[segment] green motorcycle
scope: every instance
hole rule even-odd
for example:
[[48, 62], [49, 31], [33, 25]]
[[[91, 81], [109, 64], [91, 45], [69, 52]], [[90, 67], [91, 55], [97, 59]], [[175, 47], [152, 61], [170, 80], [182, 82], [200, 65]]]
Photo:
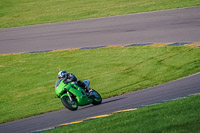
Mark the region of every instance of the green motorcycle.
[[[64, 106], [70, 110], [74, 111], [78, 109], [78, 106], [83, 106], [93, 103], [91, 104], [96, 105], [101, 104], [102, 100], [102, 99], [99, 93], [96, 91], [92, 89], [91, 88], [89, 93], [88, 93], [81, 87], [76, 83], [78, 82], [72, 82], [65, 84], [63, 81], [65, 80], [62, 80], [59, 85], [55, 90], [55, 91], [57, 95], [61, 100]], [[85, 84], [88, 88], [91, 81], [87, 80], [82, 82]]]

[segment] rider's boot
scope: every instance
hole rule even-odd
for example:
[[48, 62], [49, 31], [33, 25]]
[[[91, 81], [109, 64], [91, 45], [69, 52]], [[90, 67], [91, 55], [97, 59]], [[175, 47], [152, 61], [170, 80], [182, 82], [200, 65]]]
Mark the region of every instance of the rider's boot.
[[92, 89], [87, 86], [84, 87], [87, 95], [90, 96], [90, 95], [92, 91]]

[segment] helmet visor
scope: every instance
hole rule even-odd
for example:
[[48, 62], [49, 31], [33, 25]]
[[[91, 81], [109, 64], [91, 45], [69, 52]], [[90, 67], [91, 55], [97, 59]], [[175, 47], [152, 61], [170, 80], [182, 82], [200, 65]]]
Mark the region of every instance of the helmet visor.
[[62, 77], [64, 77], [68, 74], [67, 73], [66, 71], [62, 71], [61, 74]]

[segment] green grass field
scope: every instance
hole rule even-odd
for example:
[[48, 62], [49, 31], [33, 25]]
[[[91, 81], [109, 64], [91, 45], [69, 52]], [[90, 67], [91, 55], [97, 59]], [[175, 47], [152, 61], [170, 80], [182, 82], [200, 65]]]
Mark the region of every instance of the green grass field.
[[118, 133], [199, 133], [200, 131], [199, 127], [200, 119], [200, 95], [194, 96], [178, 100], [167, 102], [162, 104], [143, 107], [138, 109], [134, 111], [117, 114], [112, 115], [105, 118], [95, 119], [97, 120], [86, 121], [78, 124], [57, 128], [53, 130], [46, 131], [45, 133], [69, 133], [74, 132], [83, 133], [87, 130], [87, 133], [111, 133], [109, 132]]
[[76, 20], [92, 18], [111, 16], [118, 15], [135, 13], [142, 12], [146, 12], [160, 10], [178, 8], [188, 7], [195, 6], [200, 6], [200, 0], [0, 0], [0, 28], [14, 27], [19, 26], [39, 24], [58, 22]]
[[143, 47], [134, 47], [112, 48], [106, 48], [86, 50], [80, 50], [57, 52], [37, 53], [14, 55], [0, 55], [0, 85], [1, 94], [0, 97], [0, 123], [18, 119], [64, 108], [61, 102], [58, 98], [55, 98], [54, 85], [57, 79], [57, 73], [61, 70], [66, 70], [73, 73], [81, 80], [91, 80], [91, 88], [96, 90], [105, 98], [129, 92], [134, 91], [164, 83], [179, 78], [198, 72], [200, 72], [200, 49], [183, 46], [181, 47], [154, 47], [147, 46]]

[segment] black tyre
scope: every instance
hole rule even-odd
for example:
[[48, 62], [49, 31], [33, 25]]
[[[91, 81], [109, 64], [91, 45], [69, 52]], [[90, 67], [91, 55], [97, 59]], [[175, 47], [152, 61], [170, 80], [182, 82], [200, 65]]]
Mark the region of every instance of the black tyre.
[[93, 100], [92, 104], [94, 105], [98, 105], [102, 103], [102, 99], [101, 96], [97, 91], [93, 90], [91, 95], [93, 96]]
[[68, 109], [72, 111], [74, 111], [78, 109], [78, 103], [76, 99], [74, 98], [73, 97], [71, 102], [68, 96], [65, 96], [61, 98], [61, 100], [64, 106]]

